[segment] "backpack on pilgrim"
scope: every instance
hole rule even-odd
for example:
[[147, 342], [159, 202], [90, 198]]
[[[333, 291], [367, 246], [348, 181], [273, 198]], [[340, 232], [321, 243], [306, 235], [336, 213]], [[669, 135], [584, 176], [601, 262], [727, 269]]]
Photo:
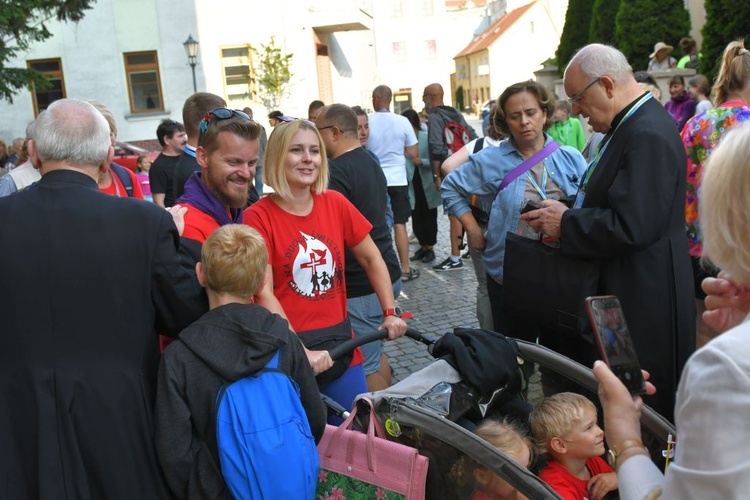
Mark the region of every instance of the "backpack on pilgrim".
[[466, 125], [456, 121], [447, 121], [444, 126], [444, 132], [445, 143], [451, 154], [455, 153], [471, 141], [471, 135]]
[[216, 434], [222, 475], [233, 496], [238, 499], [313, 498], [318, 481], [319, 461], [316, 445], [301, 401], [297, 384], [285, 373], [278, 369], [280, 349], [264, 368], [254, 374], [223, 385], [216, 398]]

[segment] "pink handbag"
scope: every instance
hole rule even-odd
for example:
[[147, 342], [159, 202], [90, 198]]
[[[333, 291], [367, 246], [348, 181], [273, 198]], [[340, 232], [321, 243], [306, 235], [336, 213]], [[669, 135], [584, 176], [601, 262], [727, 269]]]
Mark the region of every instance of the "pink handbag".
[[[374, 410], [372, 401], [365, 397], [359, 397], [355, 403], [351, 415], [338, 427], [327, 425], [323, 437], [317, 446], [320, 459], [320, 470], [316, 498], [337, 498], [344, 497], [348, 500], [392, 499], [421, 500], [425, 498], [426, 481], [428, 466], [428, 458], [419, 454], [416, 449], [387, 439]], [[359, 401], [365, 401], [371, 410], [367, 434], [350, 429], [357, 412]]]

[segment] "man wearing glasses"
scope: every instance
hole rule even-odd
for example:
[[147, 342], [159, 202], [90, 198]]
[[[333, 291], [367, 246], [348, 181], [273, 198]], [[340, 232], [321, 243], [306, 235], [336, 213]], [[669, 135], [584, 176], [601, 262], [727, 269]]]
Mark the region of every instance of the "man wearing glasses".
[[624, 55], [612, 47], [592, 43], [581, 49], [572, 59], [565, 71], [564, 86], [574, 113], [587, 117], [594, 131], [606, 134], [584, 175], [572, 210], [556, 201], [544, 201], [545, 208], [521, 215], [536, 230], [559, 239], [561, 253], [566, 255], [599, 261], [599, 287], [595, 295], [616, 295], [620, 299], [643, 369], [651, 373], [650, 381], [658, 388], [656, 396], [645, 398], [646, 403], [671, 421], [673, 413], [675, 391], [683, 365], [694, 349], [695, 333], [692, 270], [684, 228], [684, 206], [686, 182], [686, 162], [685, 151], [674, 123], [661, 104], [639, 86]]
[[[316, 125], [321, 134], [329, 158], [330, 188], [343, 194], [365, 217], [373, 225], [370, 235], [381, 253], [389, 272], [395, 299], [400, 293], [401, 287], [399, 262], [394, 250], [386, 220], [387, 192], [386, 177], [376, 161], [361, 145], [358, 133], [358, 120], [354, 110], [344, 104], [334, 104], [320, 109], [316, 121]], [[345, 256], [345, 276], [348, 313], [356, 336], [378, 330], [383, 321], [381, 305], [364, 269], [348, 249]], [[386, 356], [382, 353], [382, 342], [372, 342], [361, 347], [365, 360], [363, 365], [369, 391], [384, 390], [391, 385], [391, 369]]]
[[217, 108], [207, 112], [199, 127], [200, 135], [195, 157], [201, 170], [192, 175], [185, 184], [185, 190], [182, 196], [177, 200], [177, 204], [188, 209], [184, 216], [185, 226], [182, 236], [203, 243], [218, 227], [232, 223], [241, 223], [241, 212], [248, 202], [248, 195], [253, 182], [260, 149], [259, 141], [261, 126], [242, 111], [223, 108]]

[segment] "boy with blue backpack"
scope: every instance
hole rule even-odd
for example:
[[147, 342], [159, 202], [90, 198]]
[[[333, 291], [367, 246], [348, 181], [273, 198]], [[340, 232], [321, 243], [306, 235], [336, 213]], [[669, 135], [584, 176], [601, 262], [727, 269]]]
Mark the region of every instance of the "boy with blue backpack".
[[263, 284], [268, 257], [264, 241], [257, 231], [247, 226], [232, 224], [217, 229], [203, 244], [201, 262], [196, 265], [196, 273], [209, 298], [210, 311], [183, 331], [165, 351], [161, 361], [155, 414], [157, 453], [170, 489], [179, 498], [312, 498], [317, 484], [318, 460], [316, 445], [325, 430], [326, 412], [302, 345], [285, 320], [252, 302], [253, 295]]

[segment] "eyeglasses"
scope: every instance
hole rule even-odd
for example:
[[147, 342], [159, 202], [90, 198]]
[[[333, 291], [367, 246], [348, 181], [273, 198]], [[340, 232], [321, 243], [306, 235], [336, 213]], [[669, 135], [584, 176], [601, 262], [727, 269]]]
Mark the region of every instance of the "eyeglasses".
[[328, 125], [330, 126], [317, 127], [318, 131], [324, 130], [336, 127], [335, 125]]
[[568, 98], [568, 101], [572, 104], [578, 104], [581, 99], [587, 90], [596, 84], [601, 80], [601, 77], [598, 77], [587, 85], [583, 90], [579, 92]]
[[[215, 109], [208, 111], [200, 124], [200, 132], [204, 134], [207, 130], [209, 125], [212, 121], [218, 121], [228, 119], [237, 116], [253, 122], [253, 119], [248, 114], [240, 110], [234, 109], [234, 110], [226, 108], [215, 108]], [[213, 120], [214, 117], [217, 120]]]

